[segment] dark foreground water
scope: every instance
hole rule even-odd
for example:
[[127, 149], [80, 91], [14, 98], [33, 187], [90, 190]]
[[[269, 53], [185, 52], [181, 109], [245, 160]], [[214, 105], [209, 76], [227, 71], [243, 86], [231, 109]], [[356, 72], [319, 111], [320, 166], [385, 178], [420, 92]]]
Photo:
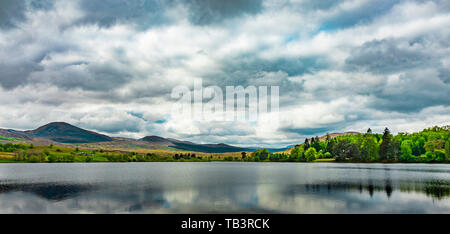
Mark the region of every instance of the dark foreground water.
[[396, 164], [327, 164], [261, 163], [163, 163], [101, 164], [0, 164], [0, 213], [450, 213], [450, 165]]

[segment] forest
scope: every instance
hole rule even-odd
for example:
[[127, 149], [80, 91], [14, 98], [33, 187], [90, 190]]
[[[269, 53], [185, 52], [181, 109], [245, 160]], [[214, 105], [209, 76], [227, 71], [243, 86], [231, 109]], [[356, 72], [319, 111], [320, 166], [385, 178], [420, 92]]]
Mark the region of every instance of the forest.
[[360, 134], [346, 135], [333, 138], [328, 134], [324, 140], [321, 140], [317, 137], [306, 139], [304, 143], [295, 147], [289, 154], [285, 153], [279, 153], [271, 154], [266, 150], [262, 149], [252, 153], [252, 159], [256, 161], [297, 161], [302, 162], [327, 161], [350, 162], [402, 162], [406, 163], [413, 162], [424, 162], [428, 163], [449, 162], [450, 148], [449, 135], [450, 137], [450, 126], [439, 127], [435, 126], [416, 133], [400, 133], [394, 136], [390, 132], [388, 128], [385, 129], [383, 134], [374, 134], [370, 128], [365, 134]]

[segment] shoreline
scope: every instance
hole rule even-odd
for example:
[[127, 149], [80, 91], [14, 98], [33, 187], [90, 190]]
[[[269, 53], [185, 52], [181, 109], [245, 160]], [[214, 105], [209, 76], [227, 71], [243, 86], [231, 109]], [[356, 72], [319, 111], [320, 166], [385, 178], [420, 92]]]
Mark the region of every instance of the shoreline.
[[369, 164], [367, 165], [374, 164], [422, 164], [439, 165], [443, 165], [450, 164], [450, 162], [342, 162], [338, 161], [320, 162], [283, 162], [267, 161], [263, 162], [245, 161], [235, 161], [215, 160], [210, 161], [186, 161], [182, 162], [178, 161], [159, 161], [137, 162], [56, 162], [52, 163], [46, 162], [1, 162], [0, 160], [0, 165], [5, 164], [134, 164], [157, 163], [252, 163], [265, 164], [269, 163], [288, 164], [326, 164], [324, 163], [333, 164]]

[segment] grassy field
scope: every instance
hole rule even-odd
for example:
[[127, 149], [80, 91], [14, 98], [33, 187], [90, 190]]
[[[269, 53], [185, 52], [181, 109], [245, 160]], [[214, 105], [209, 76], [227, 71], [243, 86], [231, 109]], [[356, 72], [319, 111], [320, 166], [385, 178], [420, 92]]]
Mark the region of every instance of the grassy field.
[[7, 141], [11, 142], [20, 141], [24, 141], [24, 139], [22, 138], [8, 137], [0, 136], [0, 141]]
[[0, 159], [14, 159], [15, 155], [14, 153], [0, 152]]
[[0, 159], [0, 163], [19, 163], [17, 161], [13, 160], [4, 159]]
[[159, 150], [145, 149], [123, 150], [125, 149], [116, 150], [92, 149], [79, 147], [49, 146], [40, 146], [21, 144], [0, 145], [0, 163], [25, 162], [32, 162], [36, 163], [49, 162], [130, 162], [187, 161], [193, 161], [197, 162], [206, 161], [229, 161], [240, 160], [242, 157], [241, 153], [206, 153], [172, 150]]
[[13, 153], [0, 152], [0, 163], [12, 163], [16, 162], [15, 159], [15, 154]]
[[335, 162], [336, 160], [332, 158], [333, 159], [317, 159], [313, 162]]

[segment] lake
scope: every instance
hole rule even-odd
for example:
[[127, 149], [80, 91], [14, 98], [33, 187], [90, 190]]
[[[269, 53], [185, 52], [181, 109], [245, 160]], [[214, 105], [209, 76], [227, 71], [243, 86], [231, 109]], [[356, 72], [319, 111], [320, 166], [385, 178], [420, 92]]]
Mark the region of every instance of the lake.
[[450, 213], [450, 165], [408, 164], [350, 164], [328, 163], [259, 163], [214, 162], [210, 163], [103, 163], [81, 164], [0, 164], [0, 213], [172, 213], [188, 214], [193, 213], [256, 213], [260, 214], [279, 213]]

